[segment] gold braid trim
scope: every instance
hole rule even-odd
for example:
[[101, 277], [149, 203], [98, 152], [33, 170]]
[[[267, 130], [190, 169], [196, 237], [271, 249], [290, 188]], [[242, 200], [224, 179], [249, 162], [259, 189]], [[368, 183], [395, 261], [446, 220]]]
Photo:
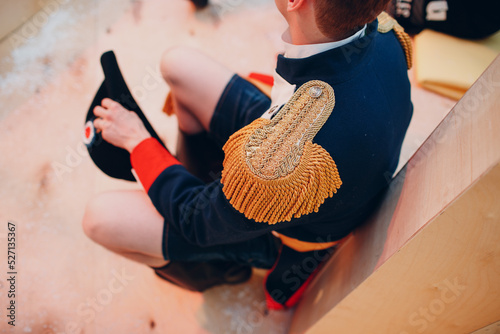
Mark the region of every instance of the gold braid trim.
[[378, 17], [378, 23], [379, 21], [378, 30], [381, 33], [386, 33], [393, 30], [403, 49], [405, 53], [407, 64], [407, 68], [411, 70], [413, 63], [413, 49], [411, 40], [408, 34], [405, 32], [403, 27], [393, 18], [388, 14], [386, 12], [382, 12]]
[[234, 208], [250, 219], [271, 224], [289, 220], [317, 211], [327, 198], [332, 197], [342, 183], [335, 163], [329, 153], [318, 144], [313, 144], [312, 140], [331, 114], [335, 103], [334, 91], [328, 84], [321, 81], [310, 81], [299, 88], [292, 98], [278, 113], [272, 120], [260, 118], [233, 134], [224, 146], [225, 157], [222, 175], [223, 192]]
[[394, 27], [394, 32], [395, 34], [402, 46], [406, 56], [407, 66], [408, 69], [411, 69], [413, 65], [413, 49], [412, 42], [408, 34], [406, 33], [405, 32], [403, 27], [398, 24]]

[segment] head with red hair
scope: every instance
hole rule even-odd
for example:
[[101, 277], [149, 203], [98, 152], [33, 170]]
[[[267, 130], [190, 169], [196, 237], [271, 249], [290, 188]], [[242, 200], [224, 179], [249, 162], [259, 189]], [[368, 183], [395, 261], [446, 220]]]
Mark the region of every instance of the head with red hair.
[[324, 35], [328, 37], [346, 37], [350, 35], [367, 23], [372, 22], [386, 7], [390, 0], [314, 0], [315, 4], [315, 17], [317, 26]]

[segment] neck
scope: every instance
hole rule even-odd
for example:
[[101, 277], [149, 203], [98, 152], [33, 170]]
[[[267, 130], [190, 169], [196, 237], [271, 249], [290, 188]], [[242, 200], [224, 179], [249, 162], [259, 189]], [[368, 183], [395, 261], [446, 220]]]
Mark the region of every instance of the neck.
[[283, 39], [288, 43], [295, 45], [300, 45], [317, 44], [335, 42], [340, 41], [349, 37], [353, 35], [357, 32], [363, 27], [357, 28], [350, 32], [342, 35], [338, 35], [334, 37], [328, 37], [324, 35], [318, 30], [310, 29], [311, 30], [295, 29], [289, 28], [283, 35]]
[[289, 41], [291, 44], [298, 45], [316, 44], [333, 42], [339, 40], [334, 38], [329, 38], [325, 36], [320, 33], [313, 33], [298, 29], [296, 30], [289, 30]]

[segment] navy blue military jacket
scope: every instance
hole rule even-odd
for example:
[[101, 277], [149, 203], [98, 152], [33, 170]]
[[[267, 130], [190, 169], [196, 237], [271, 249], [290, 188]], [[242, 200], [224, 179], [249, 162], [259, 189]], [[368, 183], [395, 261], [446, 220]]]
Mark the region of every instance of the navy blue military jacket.
[[337, 240], [345, 236], [366, 219], [368, 214], [372, 212], [397, 167], [402, 143], [411, 118], [413, 109], [410, 97], [410, 88], [404, 51], [393, 32], [379, 34], [376, 21], [368, 25], [365, 36], [349, 44], [307, 58], [292, 59], [279, 55], [276, 71], [291, 84], [295, 84], [297, 88], [311, 80], [321, 80], [330, 84], [335, 92], [336, 104], [331, 115], [313, 141], [328, 151], [337, 165], [343, 184], [334, 196], [325, 200], [318, 212], [273, 225], [250, 220], [233, 208], [224, 195], [220, 180], [207, 184], [192, 175], [181, 165], [169, 166], [158, 176], [148, 191], [150, 198], [167, 223], [165, 231], [166, 245], [165, 256], [170, 260], [184, 259], [186, 245], [203, 247], [252, 242], [274, 230], [290, 237], [305, 241], [320, 242]]

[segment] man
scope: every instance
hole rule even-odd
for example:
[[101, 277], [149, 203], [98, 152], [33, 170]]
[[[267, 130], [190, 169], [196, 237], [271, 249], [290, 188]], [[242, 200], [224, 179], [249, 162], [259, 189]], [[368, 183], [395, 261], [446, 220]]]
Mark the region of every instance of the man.
[[[89, 203], [83, 222], [85, 233], [96, 242], [117, 253], [155, 268], [159, 275], [178, 283], [171, 271], [175, 263], [226, 261], [262, 268], [273, 268], [265, 282], [269, 307], [277, 309], [294, 305], [324, 259], [332, 252], [336, 244], [364, 221], [376, 206], [397, 165], [402, 142], [412, 114], [407, 67], [411, 60], [408, 41], [396, 22], [385, 15], [380, 23], [375, 19], [387, 4], [387, 0], [356, 1], [328, 0], [276, 0], [276, 5], [290, 26], [284, 36], [286, 53], [279, 56], [270, 99], [254, 86], [213, 60], [191, 49], [179, 48], [167, 51], [162, 58], [161, 70], [171, 89], [171, 101], [178, 119], [182, 142], [188, 152], [209, 139], [224, 148], [225, 157], [221, 180], [212, 176], [212, 182], [206, 183], [191, 173], [150, 135], [136, 115], [108, 98], [93, 111], [97, 117], [94, 124], [105, 140], [130, 152], [132, 165], [149, 197], [141, 191], [126, 191], [101, 194]], [[243, 280], [237, 269], [236, 275], [219, 283]], [[226, 270], [234, 274], [235, 268], [230, 266]]]

